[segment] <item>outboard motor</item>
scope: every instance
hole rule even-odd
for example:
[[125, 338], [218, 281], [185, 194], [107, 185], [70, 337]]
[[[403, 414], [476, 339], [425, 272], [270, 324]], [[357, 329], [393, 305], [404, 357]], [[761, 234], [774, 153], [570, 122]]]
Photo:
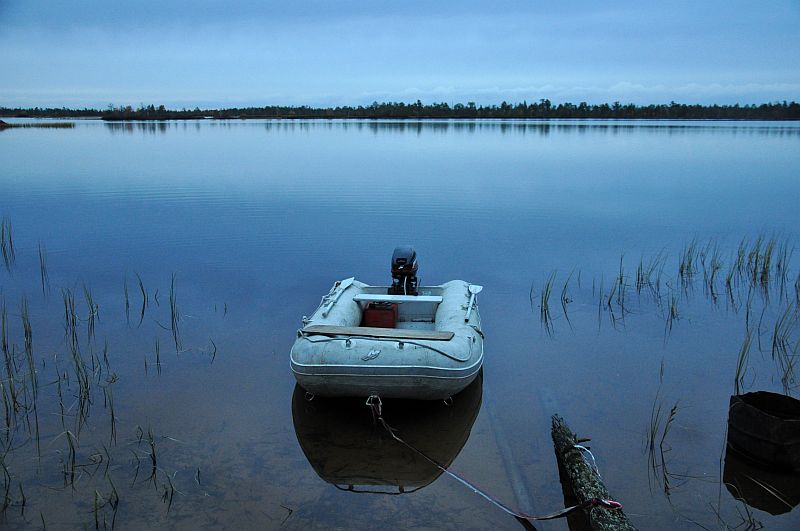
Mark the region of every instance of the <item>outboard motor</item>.
[[418, 295], [418, 280], [416, 275], [418, 270], [418, 265], [414, 249], [408, 246], [396, 247], [393, 253], [391, 266], [392, 280], [392, 286], [389, 287], [388, 294], [395, 295]]

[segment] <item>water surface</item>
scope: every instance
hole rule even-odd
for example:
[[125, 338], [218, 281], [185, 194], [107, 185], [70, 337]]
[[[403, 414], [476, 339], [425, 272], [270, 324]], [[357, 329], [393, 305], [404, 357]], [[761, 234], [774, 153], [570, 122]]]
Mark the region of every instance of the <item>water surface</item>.
[[[372, 284], [388, 284], [390, 255], [396, 245], [412, 244], [419, 254], [421, 282], [435, 284], [458, 278], [485, 286], [479, 298], [487, 349], [482, 387], [444, 422], [441, 404], [431, 405], [430, 418], [416, 406], [388, 404], [385, 415], [407, 425], [409, 416], [420, 415], [418, 438], [456, 440], [451, 467], [512, 505], [539, 515], [564, 506], [550, 435], [550, 415], [561, 414], [580, 436], [590, 437], [597, 465], [612, 494], [639, 528], [734, 527], [751, 518], [771, 529], [796, 529], [800, 523], [797, 509], [776, 515], [736, 500], [723, 484], [728, 401], [734, 390], [737, 356], [748, 328], [754, 337], [743, 382], [744, 390], [796, 391], [771, 355], [773, 326], [794, 302], [798, 260], [792, 258], [783, 291], [774, 274], [766, 293], [741, 280], [731, 301], [723, 288], [742, 238], [751, 250], [757, 238], [796, 245], [800, 223], [800, 125], [768, 122], [510, 122], [256, 121], [110, 123], [78, 121], [75, 129], [17, 129], [0, 132], [0, 215], [12, 224], [16, 261], [0, 274], [0, 303], [5, 305], [16, 373], [3, 382], [33, 389], [25, 360], [21, 299], [28, 301], [38, 388], [39, 451], [31, 425], [32, 389], [7, 433], [9, 491], [4, 525], [65, 527], [118, 526], [344, 528], [390, 526], [436, 528], [516, 528], [520, 525], [456, 482], [417, 466], [431, 482], [403, 493], [361, 493], [333, 484], [322, 459], [363, 472], [348, 456], [396, 455], [391, 440], [372, 430], [369, 410], [358, 403], [344, 401], [342, 422], [313, 423], [330, 404], [299, 406], [287, 356], [302, 316], [310, 314], [335, 280], [352, 276]], [[79, 386], [64, 321], [64, 289], [75, 296], [81, 356], [93, 383], [91, 407], [81, 422]], [[681, 254], [694, 239], [706, 253], [706, 271], [715, 247], [722, 264], [713, 297], [698, 261], [694, 276], [682, 283], [677, 271]], [[678, 406], [664, 443], [665, 457], [654, 469], [645, 443], [654, 418], [660, 419], [660, 438], [669, 409]], [[636, 266], [661, 253], [664, 257], [658, 292], [635, 289]], [[540, 322], [541, 291], [553, 271], [552, 329]], [[346, 441], [341, 453], [305, 455], [310, 440]], [[170, 296], [173, 274], [181, 343], [177, 350], [171, 328]], [[99, 306], [91, 338], [84, 285]], [[391, 467], [377, 467], [371, 483], [392, 482]], [[49, 285], [42, 289], [39, 245], [46, 256]], [[610, 293], [623, 268], [624, 299]], [[116, 440], [112, 438], [108, 389], [113, 394]], [[564, 521], [535, 524], [542, 529], [567, 529]], [[148, 297], [143, 319], [139, 278]], [[78, 442], [73, 470], [69, 441]], [[790, 346], [797, 349], [797, 326], [790, 333]], [[567, 315], [559, 302], [566, 283]], [[668, 319], [673, 300], [678, 317]]]

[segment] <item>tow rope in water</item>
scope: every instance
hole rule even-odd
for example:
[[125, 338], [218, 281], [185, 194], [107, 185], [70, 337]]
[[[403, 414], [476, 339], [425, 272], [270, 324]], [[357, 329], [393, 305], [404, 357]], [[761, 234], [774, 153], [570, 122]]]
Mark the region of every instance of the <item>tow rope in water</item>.
[[574, 512], [580, 510], [588, 511], [595, 507], [599, 507], [611, 510], [619, 510], [623, 506], [618, 502], [611, 500], [596, 498], [589, 499], [581, 503], [541, 516], [534, 516], [511, 508], [458, 474], [451, 471], [423, 452], [398, 436], [395, 429], [388, 425], [382, 415], [382, 403], [380, 397], [373, 395], [368, 398], [365, 404], [371, 408], [374, 419], [382, 425], [393, 439], [418, 455], [446, 474], [488, 501], [506, 513], [518, 519], [533, 521], [551, 520], [565, 517]]

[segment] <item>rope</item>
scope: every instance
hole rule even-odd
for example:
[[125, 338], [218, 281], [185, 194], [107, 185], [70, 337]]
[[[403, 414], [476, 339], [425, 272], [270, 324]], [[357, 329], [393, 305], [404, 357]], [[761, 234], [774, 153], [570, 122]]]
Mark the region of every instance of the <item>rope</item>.
[[611, 500], [596, 498], [588, 499], [582, 503], [540, 516], [530, 515], [521, 511], [513, 509], [478, 487], [463, 477], [451, 471], [430, 457], [422, 451], [405, 441], [396, 434], [396, 430], [388, 425], [382, 415], [382, 404], [379, 396], [373, 395], [368, 398], [366, 404], [370, 407], [374, 417], [386, 430], [394, 440], [403, 445], [433, 465], [445, 474], [451, 477], [506, 513], [516, 518], [531, 521], [551, 520], [565, 517], [573, 512], [580, 510], [588, 511], [596, 507], [612, 510], [618, 510], [622, 508], [621, 503]]

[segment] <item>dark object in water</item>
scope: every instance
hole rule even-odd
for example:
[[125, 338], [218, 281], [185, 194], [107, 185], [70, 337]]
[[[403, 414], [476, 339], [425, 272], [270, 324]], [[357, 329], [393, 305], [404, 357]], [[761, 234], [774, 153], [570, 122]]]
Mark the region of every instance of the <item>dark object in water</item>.
[[746, 456], [741, 454], [729, 445], [726, 450], [723, 477], [723, 481], [728, 491], [737, 499], [741, 500], [751, 507], [776, 515], [783, 514], [791, 511], [800, 501], [800, 474], [794, 472], [777, 470], [750, 459]]
[[728, 444], [741, 453], [762, 463], [785, 470], [800, 472], [800, 401], [789, 396], [763, 391], [731, 396], [728, 421]]

